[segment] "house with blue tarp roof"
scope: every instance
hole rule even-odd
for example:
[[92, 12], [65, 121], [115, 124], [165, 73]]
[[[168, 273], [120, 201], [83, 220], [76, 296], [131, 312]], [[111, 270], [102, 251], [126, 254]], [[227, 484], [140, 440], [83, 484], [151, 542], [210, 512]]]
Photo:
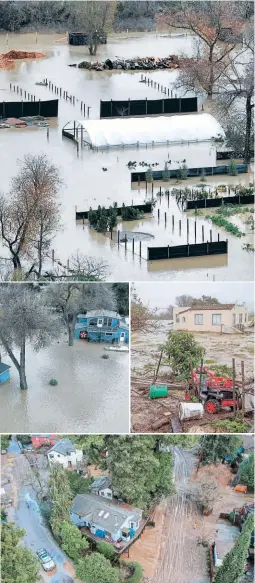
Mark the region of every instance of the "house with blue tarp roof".
[[75, 338], [95, 342], [109, 342], [113, 344], [118, 343], [129, 343], [129, 326], [121, 316], [115, 312], [103, 310], [97, 310], [95, 311], [89, 311], [85, 314], [79, 314], [77, 317], [77, 322], [75, 328]]
[[10, 366], [1, 362], [0, 363], [0, 384], [2, 384], [7, 381], [10, 380]]

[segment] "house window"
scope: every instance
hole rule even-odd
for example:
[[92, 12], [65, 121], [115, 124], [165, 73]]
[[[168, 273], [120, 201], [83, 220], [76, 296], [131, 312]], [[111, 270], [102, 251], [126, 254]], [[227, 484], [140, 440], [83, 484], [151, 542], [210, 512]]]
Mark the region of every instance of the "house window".
[[111, 336], [114, 334], [112, 333], [106, 332], [105, 335], [107, 336]]
[[236, 314], [233, 314], [233, 325], [237, 324], [236, 323]]
[[212, 317], [212, 325], [220, 325], [221, 323], [221, 314], [213, 314]]
[[100, 492], [101, 496], [104, 496], [105, 495], [103, 491]]
[[98, 318], [97, 323], [98, 326], [102, 326], [103, 324], [103, 318]]
[[108, 318], [108, 327], [111, 327], [112, 325], [112, 319], [110, 318]]
[[239, 314], [239, 324], [242, 324], [243, 315], [241, 314]]
[[111, 493], [107, 493], [107, 497], [111, 498], [112, 497]]
[[97, 319], [95, 318], [91, 318], [89, 321], [89, 325], [92, 326], [97, 326]]
[[182, 317], [182, 322], [185, 322], [185, 317]]
[[176, 323], [179, 323], [180, 321], [179, 315], [176, 315]]
[[54, 458], [54, 454], [49, 454], [50, 459], [51, 458]]
[[108, 320], [108, 318], [106, 317], [104, 317], [103, 322], [104, 326], [107, 326]]
[[130, 524], [130, 528], [133, 529], [137, 529], [139, 524], [138, 522], [131, 522]]
[[245, 322], [247, 322], [247, 314], [245, 314]]
[[194, 317], [194, 321], [195, 325], [203, 325], [203, 314], [195, 314]]

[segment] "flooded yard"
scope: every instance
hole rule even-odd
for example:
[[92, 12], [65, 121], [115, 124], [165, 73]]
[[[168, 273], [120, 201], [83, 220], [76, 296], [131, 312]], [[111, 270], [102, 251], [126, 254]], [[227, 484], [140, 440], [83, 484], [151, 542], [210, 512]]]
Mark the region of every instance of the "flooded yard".
[[[20, 390], [17, 371], [8, 357], [3, 355], [4, 362], [11, 365], [11, 380], [0, 386], [1, 432], [9, 432], [11, 427], [15, 427], [16, 433], [53, 433], [94, 432], [129, 432], [129, 354], [111, 353], [108, 359], [100, 358], [105, 353], [103, 344], [96, 344], [75, 340], [73, 347], [69, 347], [65, 339], [38, 353], [33, 352], [30, 345], [27, 350], [27, 371], [28, 391]], [[49, 382], [54, 377], [58, 382], [58, 386], [50, 386]]]
[[[0, 70], [0, 99], [6, 101], [20, 98], [9, 87], [10, 83], [15, 84], [43, 100], [57, 97], [50, 89], [35, 84], [46, 78], [76, 97], [74, 104], [59, 98], [59, 118], [50, 120], [49, 140], [46, 128], [0, 129], [1, 181], [1, 190], [7, 194], [12, 176], [17, 172], [17, 159], [22, 159], [25, 153], [45, 154], [59, 167], [64, 183], [59, 198], [61, 205], [61, 229], [54, 241], [55, 260], [65, 262], [78, 249], [88, 256], [93, 256], [107, 263], [107, 279], [120, 281], [137, 280], [236, 280], [248, 281], [253, 279], [253, 254], [241, 249], [243, 243], [252, 243], [252, 234], [245, 230], [246, 236], [239, 239], [219, 228], [214, 227], [205, 216], [197, 216], [197, 242], [201, 242], [202, 225], [207, 241], [212, 229], [212, 241], [229, 238], [229, 255], [147, 262], [147, 246], [186, 244], [187, 240], [186, 227], [186, 216], [177, 206], [174, 196], [170, 197], [169, 207], [166, 198], [158, 199], [152, 215], [147, 215], [141, 220], [129, 222], [119, 222], [118, 228], [122, 231], [143, 232], [153, 235], [152, 241], [143, 241], [141, 257], [139, 257], [139, 242], [135, 242], [135, 255], [132, 254], [132, 235], [126, 249], [122, 243], [118, 248], [115, 237], [111, 239], [74, 220], [75, 212], [104, 205], [109, 206], [115, 202], [121, 205], [141, 204], [151, 198], [151, 187], [131, 187], [131, 176], [127, 165], [130, 160], [159, 164], [158, 168], [163, 168], [167, 159], [182, 161], [203, 160], [203, 144], [141, 149], [122, 149], [97, 152], [81, 148], [78, 157], [75, 145], [70, 141], [62, 137], [62, 128], [67, 122], [81, 119], [81, 101], [90, 107], [90, 119], [99, 118], [100, 99], [143, 98], [154, 99], [161, 98], [163, 94], [141, 82], [141, 71], [88, 71], [67, 66], [85, 60], [96, 60], [87, 54], [87, 47], [73, 47], [66, 45], [62, 35], [39, 35], [37, 45], [33, 34], [25, 35], [9, 35], [9, 44], [7, 48], [5, 35], [0, 35], [0, 51], [5, 52], [10, 49], [31, 50], [45, 52], [46, 58], [33, 61], [17, 61], [14, 70]], [[132, 57], [148, 55], [148, 37], [151, 55], [164, 56], [184, 52], [191, 54], [193, 40], [191, 36], [160, 36], [153, 35], [137, 35], [136, 39], [126, 35], [111, 37], [107, 45], [101, 45], [96, 59], [100, 61], [108, 57]], [[171, 89], [178, 75], [177, 70], [149, 72], [150, 78]], [[215, 185], [225, 182], [248, 184], [251, 180], [250, 173], [235, 177], [214, 177], [206, 182]], [[194, 217], [190, 216], [190, 243], [194, 242]], [[182, 183], [185, 187], [197, 183], [196, 179], [189, 179]], [[160, 184], [154, 183], [154, 197]], [[176, 218], [172, 229], [172, 215]], [[181, 233], [178, 225], [182, 220]], [[158, 221], [158, 208], [161, 216]]]

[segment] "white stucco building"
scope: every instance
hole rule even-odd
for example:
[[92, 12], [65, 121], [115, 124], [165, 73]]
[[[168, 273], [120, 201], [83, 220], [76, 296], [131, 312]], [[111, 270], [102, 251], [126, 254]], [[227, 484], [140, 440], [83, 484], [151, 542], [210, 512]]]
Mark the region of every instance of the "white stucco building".
[[66, 438], [57, 442], [46, 454], [50, 465], [57, 463], [61, 464], [63, 468], [75, 468], [79, 467], [83, 459], [83, 454], [82, 450], [77, 449], [72, 443], [70, 439]]

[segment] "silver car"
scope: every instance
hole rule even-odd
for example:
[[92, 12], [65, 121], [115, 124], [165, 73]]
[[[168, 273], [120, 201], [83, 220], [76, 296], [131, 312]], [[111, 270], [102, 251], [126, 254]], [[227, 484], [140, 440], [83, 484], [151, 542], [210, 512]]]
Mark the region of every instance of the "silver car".
[[47, 552], [45, 548], [41, 548], [36, 553], [38, 557], [42, 564], [42, 566], [45, 571], [49, 571], [53, 570], [56, 566], [52, 558]]

